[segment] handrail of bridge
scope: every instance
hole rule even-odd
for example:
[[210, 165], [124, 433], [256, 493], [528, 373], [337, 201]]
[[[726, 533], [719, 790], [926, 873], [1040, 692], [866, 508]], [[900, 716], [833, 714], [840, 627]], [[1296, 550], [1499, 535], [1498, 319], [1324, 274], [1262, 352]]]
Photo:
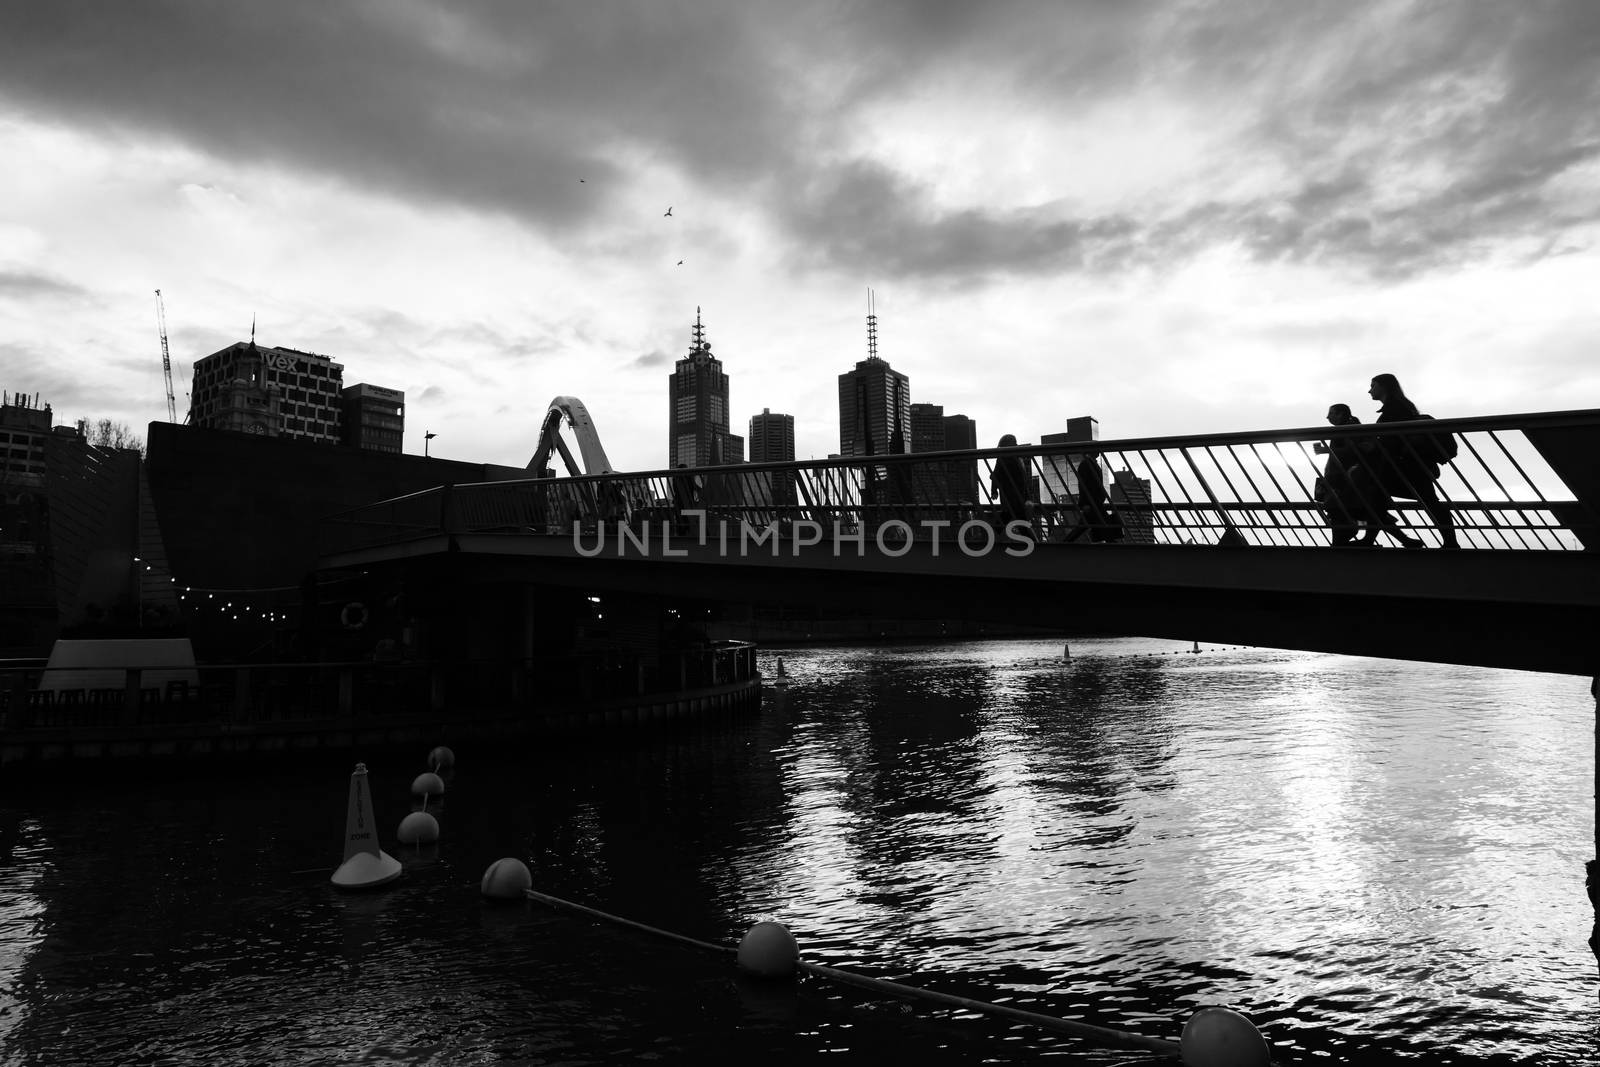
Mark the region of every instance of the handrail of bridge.
[[[1440, 519], [1453, 523], [1460, 548], [1579, 550], [1600, 547], [1600, 409], [1332, 427], [1313, 427], [780, 462], [461, 484], [417, 492], [332, 515], [323, 523], [323, 555], [445, 534], [570, 535], [611, 525], [684, 527], [687, 516], [773, 528], [786, 537], [802, 522], [814, 523], [826, 535], [873, 533], [908, 540], [950, 537], [968, 522], [998, 527], [1006, 518], [993, 483], [997, 460], [1014, 457], [1023, 464], [1027, 523], [1038, 541], [1100, 540], [1120, 530], [1119, 544], [1225, 544], [1305, 547], [1330, 544], [1330, 524], [1351, 518], [1316, 497], [1317, 479], [1382, 487], [1405, 534], [1441, 546]], [[1097, 471], [1105, 484], [1114, 521], [1080, 503], [1080, 477]], [[1438, 464], [1437, 480], [1427, 477], [1440, 442], [1455, 443], [1455, 457]], [[1358, 457], [1346, 470], [1327, 450]]]

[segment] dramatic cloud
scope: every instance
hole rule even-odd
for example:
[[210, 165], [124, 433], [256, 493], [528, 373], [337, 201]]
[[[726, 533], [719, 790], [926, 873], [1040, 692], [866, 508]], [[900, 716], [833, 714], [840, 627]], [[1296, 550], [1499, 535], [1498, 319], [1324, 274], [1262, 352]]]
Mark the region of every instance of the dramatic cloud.
[[[583, 395], [636, 466], [660, 461], [664, 399], [640, 384], [669, 363], [701, 306], [743, 411], [794, 406], [801, 432], [830, 435], [831, 378], [864, 354], [860, 304], [867, 285], [882, 294], [887, 355], [918, 382], [913, 395], [1022, 428], [1094, 409], [1105, 425], [1236, 422], [1216, 381], [1258, 380], [1282, 364], [1282, 347], [1356, 382], [1397, 352], [1518, 359], [1532, 384], [1568, 375], [1588, 322], [1575, 311], [1600, 277], [1600, 5], [1578, 0], [1499, 4], [1384, 0], [1312, 5], [1260, 0], [779, 3], [689, 0], [608, 4], [471, 2], [58, 3], [0, 7], [0, 152], [23, 163], [0, 171], [0, 327], [9, 337], [5, 378], [38, 364], [76, 368], [51, 386], [118, 377], [131, 422], [165, 407], [150, 381], [153, 288], [169, 293], [175, 370], [245, 335], [256, 314], [264, 342], [331, 354], [348, 376], [408, 390], [408, 408], [461, 448], [497, 446], [484, 412], [537, 410], [551, 395]], [[987, 379], [1030, 380], [1043, 363], [1084, 354], [1068, 383], [1006, 394]]]

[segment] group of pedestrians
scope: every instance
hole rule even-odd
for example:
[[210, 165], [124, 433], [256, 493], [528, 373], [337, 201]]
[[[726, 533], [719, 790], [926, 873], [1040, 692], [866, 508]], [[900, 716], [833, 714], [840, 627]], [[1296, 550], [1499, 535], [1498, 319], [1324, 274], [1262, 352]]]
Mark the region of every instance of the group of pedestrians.
[[[1105, 485], [1098, 455], [1084, 455], [1076, 466], [1078, 523], [1066, 533], [1064, 541], [1072, 542], [1087, 534], [1095, 542], [1121, 541], [1125, 533], [1123, 523], [1112, 507]], [[1002, 529], [1012, 528], [1013, 523], [1026, 523], [1024, 534], [1036, 537], [1033, 524], [1030, 477], [1026, 463], [1019, 456], [1009, 455], [996, 458], [991, 478], [991, 491], [999, 506], [1000, 525]], [[999, 448], [1015, 448], [1018, 443], [1015, 435], [1007, 434], [999, 439]]]
[[[1436, 485], [1441, 467], [1456, 456], [1453, 436], [1442, 433], [1393, 433], [1374, 437], [1339, 435], [1315, 449], [1329, 457], [1322, 475], [1315, 481], [1314, 498], [1321, 507], [1335, 546], [1374, 547], [1385, 534], [1406, 548], [1423, 548], [1425, 541], [1402, 528], [1396, 514], [1396, 499], [1416, 501], [1433, 521], [1443, 548], [1459, 547], [1450, 506], [1439, 497]], [[1125, 530], [1108, 497], [1098, 455], [1085, 455], [1076, 466], [1078, 523], [1064, 535], [1069, 543], [1087, 534], [1095, 542], [1122, 540]], [[1002, 529], [1017, 521], [1033, 529], [1031, 478], [1021, 457], [1009, 455], [996, 458], [990, 487], [997, 504]], [[1393, 374], [1385, 373], [1372, 377], [1368, 395], [1380, 405], [1376, 424], [1423, 421], [1433, 418], [1420, 412]], [[1347, 403], [1335, 403], [1327, 410], [1327, 421], [1336, 428], [1361, 424]], [[1007, 433], [998, 443], [1001, 448], [1016, 448], [1016, 436]]]
[[[1406, 548], [1421, 548], [1426, 542], [1402, 530], [1395, 514], [1395, 499], [1416, 500], [1431, 517], [1444, 548], [1459, 547], [1449, 506], [1440, 500], [1436, 486], [1442, 464], [1454, 457], [1454, 440], [1445, 434], [1391, 434], [1372, 438], [1338, 437], [1316, 451], [1328, 453], [1328, 460], [1314, 494], [1324, 513], [1334, 546], [1377, 547], [1380, 534], [1386, 534]], [[1376, 424], [1429, 420], [1406, 395], [1394, 374], [1384, 373], [1371, 379], [1369, 394], [1380, 406]], [[1343, 403], [1330, 406], [1326, 418], [1332, 426], [1345, 426], [1361, 424], [1348, 405]]]

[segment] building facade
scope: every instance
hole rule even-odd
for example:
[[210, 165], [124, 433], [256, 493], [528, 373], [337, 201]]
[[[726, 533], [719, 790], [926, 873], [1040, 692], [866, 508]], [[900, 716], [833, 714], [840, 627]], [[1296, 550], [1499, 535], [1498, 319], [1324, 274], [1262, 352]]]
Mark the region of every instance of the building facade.
[[252, 341], [235, 343], [194, 363], [189, 422], [196, 426], [331, 443], [340, 443], [343, 407], [342, 366], [325, 356], [284, 348], [259, 347]]
[[694, 467], [744, 462], [744, 438], [729, 432], [729, 379], [705, 338], [698, 306], [688, 355], [678, 360], [669, 379], [669, 438], [668, 467]]
[[8, 393], [0, 396], [0, 484], [9, 485], [42, 484], [45, 471], [45, 441], [51, 431], [52, 408], [47, 404], [39, 408], [37, 394], [17, 394], [13, 396]]
[[[949, 502], [960, 504], [975, 504], [978, 500], [979, 473], [977, 463], [956, 462], [952, 464], [949, 473]], [[963, 414], [943, 415], [943, 437], [945, 450], [969, 450], [977, 448], [977, 434], [975, 421]]]
[[403, 391], [365, 383], [359, 383], [342, 389], [342, 416], [341, 439], [345, 445], [381, 452], [398, 453], [402, 452], [405, 407]]
[[887, 454], [892, 451], [897, 431], [901, 442], [900, 451], [906, 451], [911, 435], [909, 377], [893, 370], [887, 361], [873, 355], [855, 365], [854, 369], [839, 376], [840, 455], [844, 457]]
[[1123, 524], [1126, 541], [1130, 543], [1155, 543], [1154, 522], [1150, 480], [1137, 477], [1130, 469], [1114, 471], [1112, 483], [1108, 487], [1108, 495]]
[[[1077, 468], [1085, 452], [1068, 452], [1064, 454], [1044, 457], [1041, 462], [1045, 499], [1072, 501], [1076, 499], [1079, 483]], [[1067, 432], [1041, 435], [1040, 441], [1044, 446], [1099, 441], [1098, 420], [1090, 415], [1067, 419]], [[1102, 474], [1107, 473], [1102, 460]], [[1102, 477], [1103, 484], [1111, 484]]]
[[795, 460], [795, 443], [794, 416], [790, 414], [773, 413], [768, 409], [763, 409], [763, 413], [750, 417], [748, 442], [750, 462], [786, 462]]
[[[749, 458], [751, 463], [770, 462], [792, 462], [795, 458], [794, 415], [774, 413], [764, 408], [762, 413], [751, 417], [749, 424]], [[796, 477], [793, 471], [759, 472], [756, 479], [767, 497], [764, 503], [791, 505], [796, 501], [795, 485]]]

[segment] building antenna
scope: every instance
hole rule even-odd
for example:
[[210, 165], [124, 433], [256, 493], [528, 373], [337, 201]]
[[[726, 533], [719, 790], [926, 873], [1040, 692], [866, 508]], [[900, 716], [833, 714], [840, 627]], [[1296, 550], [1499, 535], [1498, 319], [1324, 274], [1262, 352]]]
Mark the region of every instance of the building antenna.
[[693, 342], [691, 346], [691, 353], [697, 352], [704, 345], [704, 332], [701, 320], [701, 308], [697, 304], [696, 313], [696, 320], [693, 330]]
[[868, 298], [867, 335], [869, 359], [877, 359], [877, 317], [875, 313], [875, 298], [873, 290], [869, 287], [867, 291]]

